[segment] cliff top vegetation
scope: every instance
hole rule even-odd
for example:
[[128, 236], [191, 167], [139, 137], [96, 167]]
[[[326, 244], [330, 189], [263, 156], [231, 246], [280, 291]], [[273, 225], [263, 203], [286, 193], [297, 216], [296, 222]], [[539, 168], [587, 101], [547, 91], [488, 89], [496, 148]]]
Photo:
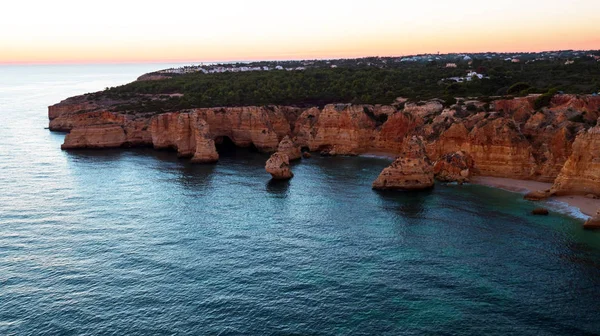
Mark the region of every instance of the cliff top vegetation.
[[535, 93], [559, 92], [581, 94], [596, 93], [600, 91], [600, 63], [593, 58], [581, 58], [567, 65], [562, 59], [537, 61], [526, 64], [509, 62], [501, 59], [474, 59], [467, 62], [458, 62], [456, 68], [433, 62], [403, 62], [373, 67], [356, 63], [347, 66], [307, 68], [303, 70], [255, 71], [242, 72], [208, 73], [197, 72], [178, 75], [160, 80], [138, 81], [88, 95], [88, 99], [110, 99], [120, 102], [114, 109], [121, 111], [158, 113], [200, 107], [266, 105], [322, 106], [329, 103], [390, 104], [399, 96], [415, 101], [436, 98], [452, 101], [451, 97], [484, 97], [505, 95], [509, 94], [519, 96]]

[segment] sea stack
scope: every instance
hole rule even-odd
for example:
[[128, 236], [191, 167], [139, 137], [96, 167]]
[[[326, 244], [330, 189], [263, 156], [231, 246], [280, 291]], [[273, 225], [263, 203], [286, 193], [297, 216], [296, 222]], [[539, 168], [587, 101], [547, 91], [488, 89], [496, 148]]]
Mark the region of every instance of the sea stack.
[[429, 159], [426, 154], [423, 142], [421, 137], [414, 136], [404, 140], [401, 155], [389, 167], [385, 168], [372, 185], [373, 189], [384, 190], [420, 190], [432, 188], [434, 185], [434, 177], [433, 168]]
[[443, 155], [434, 165], [434, 175], [437, 180], [443, 182], [456, 182], [461, 183], [469, 182], [474, 165], [474, 161], [470, 155], [463, 151], [459, 151], [457, 152]]
[[288, 136], [286, 135], [281, 141], [278, 146], [278, 148], [277, 152], [287, 154], [289, 158], [290, 161], [297, 160], [301, 158], [302, 156], [301, 150], [299, 146], [295, 144], [293, 140]]
[[284, 153], [277, 152], [273, 153], [266, 163], [265, 170], [270, 173], [273, 179], [278, 180], [287, 180], [292, 178], [293, 174], [290, 168], [289, 163], [289, 156]]
[[197, 117], [196, 126], [194, 129], [195, 147], [195, 151], [194, 155], [191, 160], [194, 163], [213, 163], [218, 161], [219, 155], [216, 149], [215, 142], [210, 136], [209, 126], [205, 120]]

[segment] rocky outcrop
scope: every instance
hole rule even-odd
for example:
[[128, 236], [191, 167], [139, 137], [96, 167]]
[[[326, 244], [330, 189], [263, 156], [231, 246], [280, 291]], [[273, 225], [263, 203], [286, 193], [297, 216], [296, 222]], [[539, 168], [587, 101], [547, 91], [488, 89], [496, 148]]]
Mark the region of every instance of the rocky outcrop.
[[600, 229], [600, 211], [598, 211], [595, 216], [593, 216], [587, 220], [584, 224], [584, 229], [595, 230], [596, 230]]
[[92, 148], [96, 149], [103, 148], [111, 148], [120, 147], [124, 145], [126, 141], [124, 130], [121, 126], [115, 125], [105, 125], [107, 126], [97, 125], [99, 126], [94, 126], [78, 128], [73, 129], [70, 133], [66, 135], [64, 143], [61, 147], [63, 149], [73, 149]]
[[538, 216], [545, 216], [549, 215], [549, 211], [547, 209], [543, 208], [537, 208], [533, 210], [532, 209], [532, 214]]
[[78, 96], [69, 98], [57, 104], [48, 107], [48, 116], [51, 121], [63, 115], [70, 115], [87, 111], [93, 111], [99, 108], [100, 105], [95, 102], [95, 101], [87, 99], [87, 96]]
[[288, 154], [277, 152], [272, 154], [266, 163], [265, 170], [271, 175], [273, 179], [280, 180], [287, 180], [292, 178], [293, 174], [290, 168], [289, 159]]
[[277, 152], [286, 154], [289, 158], [291, 161], [300, 159], [302, 156], [301, 150], [299, 146], [294, 143], [292, 139], [290, 139], [290, 137], [286, 135], [281, 141], [278, 146]]
[[425, 148], [421, 138], [414, 136], [406, 140], [399, 158], [394, 161], [389, 167], [385, 168], [379, 176], [373, 183], [373, 189], [384, 190], [421, 190], [433, 187], [434, 183], [434, 177], [433, 168], [425, 152]]
[[463, 151], [460, 151], [455, 153], [450, 153], [442, 156], [439, 160], [435, 162], [433, 169], [435, 178], [442, 182], [457, 182], [461, 183], [468, 182], [474, 167], [474, 162], [471, 156]]
[[564, 165], [560, 173], [554, 183], [552, 190], [556, 195], [577, 194], [585, 195], [588, 194], [600, 194], [600, 125], [585, 131], [580, 132], [575, 141], [572, 147], [572, 154]]
[[550, 190], [540, 190], [538, 191], [534, 191], [527, 193], [524, 197], [525, 200], [534, 201], [540, 201], [545, 200], [552, 196], [552, 191]]
[[123, 126], [130, 120], [124, 115], [104, 110], [98, 110], [98, 111], [70, 114], [60, 114], [50, 121], [49, 129], [55, 131], [62, 131], [66, 132], [72, 129], [100, 125], [109, 125], [107, 124]]

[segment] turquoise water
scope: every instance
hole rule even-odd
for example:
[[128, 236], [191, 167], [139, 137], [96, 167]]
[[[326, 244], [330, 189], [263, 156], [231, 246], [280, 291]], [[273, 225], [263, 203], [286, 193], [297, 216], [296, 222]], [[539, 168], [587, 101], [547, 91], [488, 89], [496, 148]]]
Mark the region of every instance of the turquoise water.
[[204, 166], [177, 159], [175, 154], [147, 149], [63, 152], [59, 149], [64, 136], [44, 129], [47, 125], [46, 106], [75, 94], [97, 90], [135, 79], [140, 73], [162, 67], [157, 65], [0, 67], [0, 335], [397, 335], [401, 334], [488, 335], [587, 335], [600, 333], [600, 234], [581, 230], [581, 221], [556, 213], [544, 218], [528, 215], [534, 206], [516, 194], [480, 186], [437, 186], [433, 191], [420, 193], [378, 193], [369, 186], [388, 161], [374, 158], [349, 157], [323, 158], [317, 156], [292, 166], [296, 177], [287, 183], [271, 183], [264, 169], [265, 155], [243, 151], [223, 152], [219, 164]]

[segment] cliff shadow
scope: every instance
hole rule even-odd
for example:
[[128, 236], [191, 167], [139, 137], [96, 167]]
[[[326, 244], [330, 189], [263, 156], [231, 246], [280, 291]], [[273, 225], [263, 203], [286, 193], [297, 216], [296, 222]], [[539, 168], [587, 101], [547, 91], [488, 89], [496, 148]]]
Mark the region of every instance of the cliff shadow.
[[200, 190], [204, 188], [209, 188], [215, 175], [216, 164], [211, 164], [193, 163], [188, 161], [178, 165], [167, 168], [177, 174], [175, 179], [179, 184], [188, 189], [196, 191]]
[[275, 196], [284, 197], [288, 195], [290, 184], [290, 180], [278, 180], [272, 179], [267, 182], [266, 187], [266, 191], [270, 194], [274, 195]]
[[255, 153], [259, 152], [257, 148], [253, 143], [246, 147], [241, 147], [235, 144], [232, 139], [228, 136], [217, 136], [214, 140], [216, 149], [220, 157], [235, 157], [238, 153], [242, 152], [251, 153]]
[[404, 191], [382, 190], [373, 190], [379, 197], [382, 202], [381, 207], [386, 210], [390, 210], [399, 214], [403, 217], [417, 219], [423, 219], [427, 210], [426, 201], [431, 197], [434, 192], [432, 188], [427, 190], [415, 191]]

